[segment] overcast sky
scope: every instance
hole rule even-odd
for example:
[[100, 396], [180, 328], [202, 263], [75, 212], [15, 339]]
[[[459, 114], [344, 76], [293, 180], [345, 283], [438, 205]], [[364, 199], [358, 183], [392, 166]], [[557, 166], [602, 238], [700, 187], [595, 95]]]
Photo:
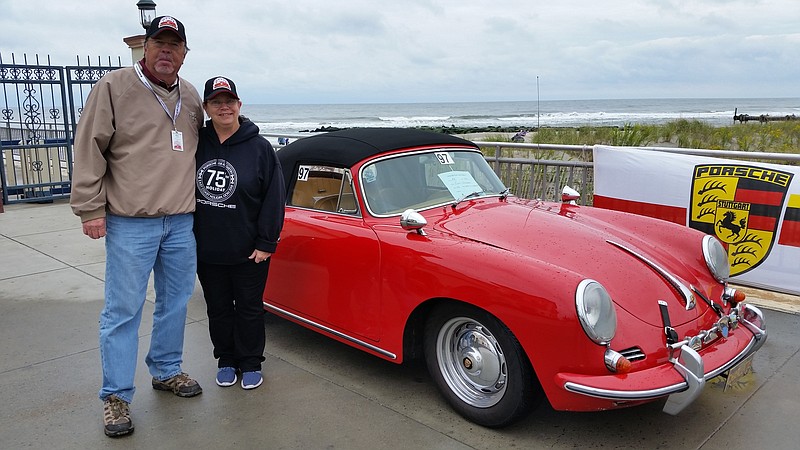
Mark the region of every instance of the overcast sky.
[[[219, 74], [235, 80], [246, 103], [348, 103], [534, 100], [540, 100], [647, 98], [800, 97], [800, 0], [583, 0], [552, 2], [525, 0], [156, 0], [158, 15], [172, 15], [185, 23], [190, 50], [180, 74], [202, 91], [204, 80]], [[0, 0], [0, 53], [5, 64], [26, 54], [29, 61], [49, 55], [53, 65], [74, 65], [77, 58], [121, 57], [124, 65], [132, 63], [130, 53], [122, 38], [142, 33], [135, 0]]]

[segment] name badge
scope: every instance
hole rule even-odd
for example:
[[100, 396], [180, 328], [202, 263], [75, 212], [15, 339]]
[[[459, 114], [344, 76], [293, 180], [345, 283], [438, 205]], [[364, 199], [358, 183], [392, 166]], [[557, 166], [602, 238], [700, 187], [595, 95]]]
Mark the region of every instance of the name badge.
[[172, 130], [171, 134], [172, 144], [172, 150], [181, 152], [184, 151], [184, 145], [183, 141], [182, 132], [176, 130]]

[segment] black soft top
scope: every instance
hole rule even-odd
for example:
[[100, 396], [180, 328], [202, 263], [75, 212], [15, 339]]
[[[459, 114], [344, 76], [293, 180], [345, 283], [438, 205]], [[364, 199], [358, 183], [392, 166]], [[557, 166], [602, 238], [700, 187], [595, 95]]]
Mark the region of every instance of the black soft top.
[[473, 142], [443, 133], [401, 128], [353, 128], [300, 139], [279, 150], [277, 154], [281, 163], [288, 190], [296, 175], [296, 169], [299, 164], [310, 165], [327, 165], [348, 168], [367, 157], [384, 152], [406, 148], [425, 146], [449, 145], [466, 146], [478, 148]]

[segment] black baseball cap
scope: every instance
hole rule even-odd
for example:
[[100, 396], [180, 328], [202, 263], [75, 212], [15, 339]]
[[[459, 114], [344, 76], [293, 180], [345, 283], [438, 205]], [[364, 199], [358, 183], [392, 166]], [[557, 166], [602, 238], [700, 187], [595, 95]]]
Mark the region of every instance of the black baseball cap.
[[209, 79], [206, 81], [204, 91], [204, 101], [207, 101], [222, 93], [226, 93], [239, 100], [236, 90], [236, 87], [234, 82], [228, 78], [220, 76]]
[[153, 38], [165, 31], [170, 31], [178, 35], [178, 36], [185, 44], [186, 40], [186, 37], [184, 25], [178, 20], [170, 16], [159, 16], [152, 21], [146, 32], [145, 39]]

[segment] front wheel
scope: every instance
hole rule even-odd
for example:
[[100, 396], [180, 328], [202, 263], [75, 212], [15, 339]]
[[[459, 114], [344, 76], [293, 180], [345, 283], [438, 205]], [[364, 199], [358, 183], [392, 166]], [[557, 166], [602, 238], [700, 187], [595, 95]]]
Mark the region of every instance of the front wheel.
[[429, 372], [443, 394], [452, 407], [464, 417], [478, 424], [489, 427], [500, 427], [508, 425], [523, 417], [541, 401], [542, 393], [529, 362], [520, 345], [509, 329], [493, 316], [482, 310], [463, 304], [446, 304], [435, 309], [427, 321], [424, 340], [424, 353]]

